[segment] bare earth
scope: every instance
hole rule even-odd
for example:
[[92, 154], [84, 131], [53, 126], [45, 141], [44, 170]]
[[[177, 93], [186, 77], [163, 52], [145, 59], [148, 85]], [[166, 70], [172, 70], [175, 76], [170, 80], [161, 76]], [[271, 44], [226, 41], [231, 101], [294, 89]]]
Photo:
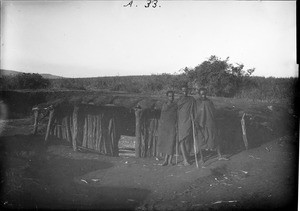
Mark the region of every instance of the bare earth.
[[288, 208], [296, 209], [297, 191], [298, 154], [297, 150], [298, 142], [293, 135], [286, 135], [248, 150], [242, 149], [233, 154], [227, 155], [230, 159], [229, 161], [217, 161], [215, 154], [206, 153], [207, 159], [205, 166], [197, 169], [194, 162], [192, 166], [181, 166], [181, 157], [179, 157], [179, 166], [161, 167], [162, 161], [157, 158], [137, 159], [133, 157], [110, 157], [88, 152], [74, 152], [70, 146], [54, 140], [49, 146], [43, 146], [43, 135], [34, 136], [30, 134], [32, 128], [31, 124], [32, 118], [23, 120], [7, 121], [1, 136], [0, 147], [0, 154], [2, 163], [1, 180], [1, 194], [0, 203], [3, 208], [23, 209], [57, 209], [138, 210], [225, 210], [266, 209], [270, 210]]

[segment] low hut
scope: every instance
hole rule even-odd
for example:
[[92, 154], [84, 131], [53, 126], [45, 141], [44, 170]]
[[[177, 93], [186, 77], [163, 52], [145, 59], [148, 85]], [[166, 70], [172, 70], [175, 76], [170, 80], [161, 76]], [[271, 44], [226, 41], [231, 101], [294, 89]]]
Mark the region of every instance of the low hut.
[[94, 95], [81, 97], [75, 96], [68, 98], [58, 99], [44, 104], [40, 104], [33, 108], [35, 121], [33, 134], [37, 132], [39, 119], [48, 116], [49, 119], [45, 136], [45, 143], [49, 142], [49, 136], [54, 136], [60, 139], [65, 139], [72, 145], [74, 150], [81, 149], [85, 149], [101, 153], [106, 155], [115, 156], [119, 155], [118, 143], [121, 135], [132, 136], [136, 136], [135, 149], [135, 153], [136, 157], [148, 157], [157, 155], [156, 148], [158, 122], [160, 115], [160, 109], [164, 99], [157, 97], [153, 97], [137, 95], [113, 95], [103, 93], [99, 96]]
[[[136, 158], [157, 156], [158, 123], [160, 116], [160, 111], [165, 98], [160, 96], [138, 95], [129, 94], [95, 93], [86, 92], [79, 94], [72, 93], [68, 95], [58, 95], [57, 99], [38, 105], [33, 108], [35, 121], [33, 133], [37, 132], [39, 120], [48, 116], [48, 123], [45, 138], [45, 143], [49, 142], [49, 135], [66, 140], [72, 145], [74, 150], [81, 149], [92, 151], [111, 156], [119, 156], [118, 143], [122, 135], [129, 136], [135, 136], [135, 154]], [[218, 125], [220, 125], [220, 134], [222, 141], [223, 148], [233, 147], [234, 141], [238, 145], [243, 142], [245, 147], [248, 150], [248, 142], [246, 134], [246, 124], [251, 130], [251, 125], [247, 119], [243, 111], [233, 111], [226, 109], [218, 109], [217, 116]]]

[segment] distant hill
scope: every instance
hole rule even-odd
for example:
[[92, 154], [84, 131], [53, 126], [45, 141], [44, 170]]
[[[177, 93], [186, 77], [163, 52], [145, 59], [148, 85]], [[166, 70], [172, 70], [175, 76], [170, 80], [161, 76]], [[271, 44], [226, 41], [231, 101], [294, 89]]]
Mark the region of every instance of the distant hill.
[[[15, 76], [15, 75], [24, 73], [24, 72], [9, 70], [0, 69], [0, 76]], [[38, 73], [44, 78], [49, 79], [58, 79], [63, 78], [63, 77], [50, 74], [42, 74]]]

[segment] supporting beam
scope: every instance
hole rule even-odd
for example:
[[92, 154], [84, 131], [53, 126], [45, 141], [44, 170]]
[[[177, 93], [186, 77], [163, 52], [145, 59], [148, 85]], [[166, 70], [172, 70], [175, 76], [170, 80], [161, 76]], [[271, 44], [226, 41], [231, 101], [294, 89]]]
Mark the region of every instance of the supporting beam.
[[136, 123], [135, 132], [136, 137], [135, 146], [135, 156], [136, 158], [140, 158], [141, 156], [141, 118], [142, 110], [140, 108], [136, 108], [135, 111], [135, 119]]

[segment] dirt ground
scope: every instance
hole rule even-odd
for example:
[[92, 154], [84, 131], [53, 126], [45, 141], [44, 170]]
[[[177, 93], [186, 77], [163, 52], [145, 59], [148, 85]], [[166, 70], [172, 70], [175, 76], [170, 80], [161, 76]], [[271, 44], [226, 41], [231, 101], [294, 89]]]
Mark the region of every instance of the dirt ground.
[[[227, 161], [218, 161], [215, 154], [207, 152], [205, 154], [207, 161], [204, 166], [197, 169], [195, 164], [188, 166], [181, 166], [182, 157], [178, 158], [178, 165], [163, 167], [161, 158], [152, 158], [136, 159], [129, 154], [118, 157], [110, 157], [88, 152], [78, 151], [74, 152], [69, 144], [56, 140], [52, 140], [50, 145], [45, 146], [43, 142], [44, 135], [31, 136], [32, 126], [32, 118], [12, 120], [2, 121], [1, 125], [2, 131], [0, 144], [1, 168], [1, 193], [0, 203], [3, 208], [14, 209], [85, 209], [108, 210], [250, 210], [273, 210], [287, 208], [297, 209], [298, 140], [292, 133], [281, 133], [272, 139], [252, 145], [248, 151], [242, 147], [231, 153], [224, 154], [231, 160]], [[280, 123], [286, 125], [284, 121]]]

